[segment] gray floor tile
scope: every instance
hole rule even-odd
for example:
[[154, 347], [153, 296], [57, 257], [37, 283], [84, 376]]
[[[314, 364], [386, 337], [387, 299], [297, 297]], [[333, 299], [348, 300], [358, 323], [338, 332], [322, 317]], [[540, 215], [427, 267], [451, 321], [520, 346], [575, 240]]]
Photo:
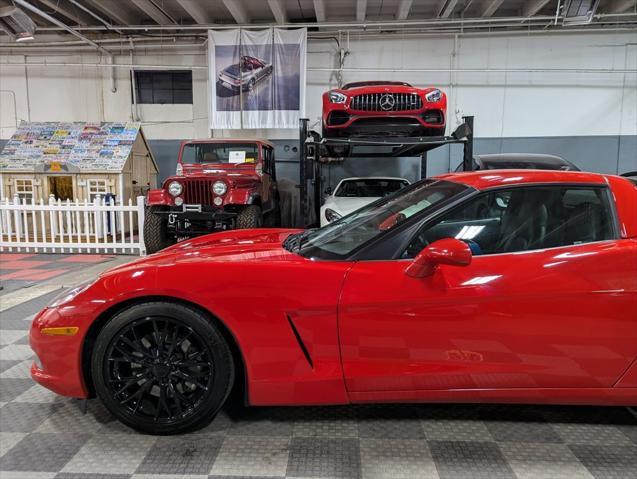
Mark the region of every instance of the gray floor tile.
[[624, 446], [634, 445], [629, 437], [614, 425], [596, 424], [555, 424], [552, 426], [566, 444], [603, 445], [626, 445]]
[[580, 460], [596, 479], [637, 479], [637, 446], [588, 445], [578, 445], [569, 446], [574, 455]]
[[12, 402], [5, 405], [0, 411], [0, 431], [15, 432], [31, 432], [38, 428], [40, 424], [59, 409], [61, 405], [55, 404], [47, 404], [36, 407], [27, 403]]
[[591, 475], [581, 462], [573, 455], [567, 445], [561, 444], [536, 444], [507, 442], [499, 445], [500, 449], [511, 467], [519, 479], [592, 479]]
[[251, 436], [259, 435], [264, 436], [291, 436], [293, 429], [293, 422], [290, 418], [290, 411], [286, 411], [285, 408], [247, 408], [241, 417], [232, 418], [231, 424], [228, 430], [228, 435]]
[[0, 360], [0, 374], [16, 365], [16, 364], [20, 363], [20, 360]]
[[338, 438], [334, 439], [322, 438], [316, 438], [294, 437], [291, 442], [289, 459], [287, 468], [286, 477], [301, 477], [356, 478], [361, 477], [359, 443], [357, 439], [349, 438]]
[[0, 378], [0, 401], [4, 402], [8, 402], [13, 400], [20, 395], [33, 386], [34, 382], [30, 379], [10, 378]]
[[358, 423], [356, 415], [351, 407], [309, 407], [307, 408], [299, 408], [294, 415], [294, 436], [311, 437], [358, 437]]
[[365, 438], [360, 438], [360, 447], [362, 479], [409, 479], [413, 478], [430, 479], [435, 479], [439, 477], [426, 440], [369, 439]]
[[550, 424], [537, 422], [529, 423], [522, 421], [491, 421], [486, 424], [492, 437], [499, 442], [519, 442], [542, 443], [559, 443], [563, 442], [561, 438], [551, 426]]
[[[13, 446], [23, 439], [28, 433], [10, 432], [0, 431], [0, 457], [10, 450]], [[3, 475], [0, 473], [0, 477]]]
[[55, 476], [55, 479], [130, 479], [132, 475], [124, 474], [109, 474], [77, 473], [60, 473]]
[[422, 419], [422, 425], [424, 430], [425, 436], [428, 440], [475, 441], [492, 441], [494, 440], [484, 422], [476, 419], [472, 420], [452, 419]]
[[75, 455], [90, 436], [86, 434], [44, 434], [32, 433], [24, 438], [0, 458], [0, 471], [38, 471], [59, 472]]
[[435, 462], [438, 473], [441, 479], [515, 479], [515, 475], [496, 443], [488, 442], [448, 441], [428, 441], [432, 456]]
[[171, 437], [159, 437], [135, 472], [141, 474], [155, 473], [190, 474], [209, 474], [224, 438], [220, 436], [209, 435], [189, 438]]
[[142, 435], [101, 434], [92, 436], [65, 466], [62, 472], [75, 473], [95, 473], [128, 474], [134, 473], [150, 451], [157, 438], [152, 436]]
[[359, 436], [369, 438], [423, 439], [425, 438], [423, 428], [420, 422], [420, 415], [417, 407], [400, 405], [394, 406], [380, 405], [360, 407], [358, 411], [358, 420]]
[[212, 475], [274, 476], [284, 477], [288, 463], [290, 437], [237, 436], [227, 436], [224, 440], [211, 472]]

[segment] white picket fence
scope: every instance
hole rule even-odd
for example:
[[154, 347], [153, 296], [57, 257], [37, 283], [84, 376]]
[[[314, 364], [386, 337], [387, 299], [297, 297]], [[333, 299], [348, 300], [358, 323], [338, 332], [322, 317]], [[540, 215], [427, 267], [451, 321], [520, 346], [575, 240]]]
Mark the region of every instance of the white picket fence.
[[131, 199], [127, 204], [116, 204], [113, 199], [105, 201], [99, 196], [92, 202], [87, 200], [63, 201], [50, 198], [47, 205], [43, 200], [38, 203], [16, 197], [12, 199], [3, 198], [0, 202], [0, 251], [54, 253], [76, 252], [99, 253], [118, 253], [146, 255], [143, 236], [144, 210], [144, 196], [137, 197], [134, 205]]

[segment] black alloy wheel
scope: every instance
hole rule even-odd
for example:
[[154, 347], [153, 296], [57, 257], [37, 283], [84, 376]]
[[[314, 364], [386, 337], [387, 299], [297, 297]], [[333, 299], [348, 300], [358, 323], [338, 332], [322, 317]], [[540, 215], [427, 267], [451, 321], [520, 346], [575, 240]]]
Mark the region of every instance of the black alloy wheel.
[[118, 419], [137, 430], [153, 434], [173, 434], [201, 427], [209, 422], [225, 400], [233, 383], [234, 371], [231, 353], [223, 338], [209, 320], [198, 311], [185, 306], [171, 303], [148, 303], [134, 306], [113, 318], [99, 335], [94, 354], [92, 368], [97, 392], [107, 407]]

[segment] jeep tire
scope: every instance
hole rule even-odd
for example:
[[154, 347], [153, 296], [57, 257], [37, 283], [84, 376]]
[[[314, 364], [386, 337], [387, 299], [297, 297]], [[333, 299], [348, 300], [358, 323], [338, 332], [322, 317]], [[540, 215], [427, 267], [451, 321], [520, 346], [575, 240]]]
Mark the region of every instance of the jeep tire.
[[256, 205], [250, 205], [240, 211], [237, 217], [236, 225], [237, 229], [243, 229], [258, 228], [262, 226], [263, 222], [262, 212], [260, 207]]
[[168, 234], [167, 221], [167, 216], [158, 214], [163, 208], [158, 206], [147, 206], [145, 209], [145, 214], [143, 231], [144, 235], [144, 242], [147, 254], [151, 254], [159, 251], [173, 244], [173, 242]]

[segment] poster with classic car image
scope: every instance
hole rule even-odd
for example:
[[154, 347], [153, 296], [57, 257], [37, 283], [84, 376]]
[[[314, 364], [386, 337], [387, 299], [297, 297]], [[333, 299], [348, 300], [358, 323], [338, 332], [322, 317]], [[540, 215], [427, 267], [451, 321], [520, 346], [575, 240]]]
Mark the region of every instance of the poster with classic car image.
[[271, 28], [264, 30], [246, 30], [240, 29], [219, 31], [209, 30], [209, 83], [211, 91], [210, 98], [210, 128], [235, 129], [254, 128], [298, 128], [298, 120], [304, 112], [305, 96], [306, 29], [285, 30]]

